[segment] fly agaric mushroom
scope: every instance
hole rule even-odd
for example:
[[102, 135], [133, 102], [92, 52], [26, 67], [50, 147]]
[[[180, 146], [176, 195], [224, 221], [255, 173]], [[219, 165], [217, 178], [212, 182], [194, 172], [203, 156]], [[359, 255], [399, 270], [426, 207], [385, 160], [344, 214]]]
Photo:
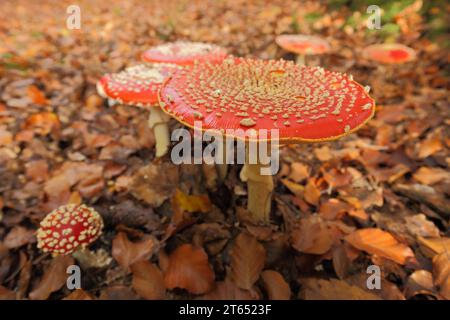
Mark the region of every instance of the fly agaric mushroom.
[[415, 50], [411, 48], [401, 44], [393, 43], [386, 43], [384, 44], [377, 44], [371, 45], [367, 47], [363, 50], [363, 55], [370, 60], [384, 64], [402, 64], [414, 60], [416, 56]]
[[100, 215], [93, 209], [84, 205], [77, 205], [71, 204], [57, 208], [50, 213], [41, 221], [40, 226], [37, 232], [38, 248], [45, 252], [50, 252], [54, 255], [68, 255], [74, 253], [80, 249], [84, 249], [93, 242], [101, 235], [103, 227], [103, 221]]
[[174, 42], [160, 45], [151, 48], [143, 53], [142, 59], [147, 62], [171, 63], [183, 66], [190, 66], [196, 62], [204, 62], [208, 61], [212, 63], [217, 62], [221, 62], [227, 55], [225, 49], [219, 46], [207, 43], [183, 41]]
[[166, 154], [170, 144], [168, 124], [169, 118], [159, 107], [157, 103], [157, 93], [164, 80], [170, 73], [174, 72], [182, 67], [172, 64], [157, 63], [153, 64], [142, 64], [130, 67], [119, 73], [104, 75], [97, 84], [97, 90], [99, 94], [122, 103], [139, 107], [149, 110], [149, 127], [153, 129], [155, 135], [156, 145], [156, 157], [160, 157]]
[[278, 45], [285, 50], [297, 54], [297, 58], [296, 62], [301, 65], [305, 65], [305, 55], [320, 55], [326, 53], [330, 51], [330, 46], [328, 42], [320, 37], [309, 35], [286, 34], [277, 36], [275, 40]]
[[[251, 130], [254, 134], [252, 139], [257, 140], [271, 141], [272, 137], [269, 130], [278, 129], [279, 144], [288, 143], [315, 142], [334, 140], [356, 131], [373, 116], [375, 107], [373, 99], [368, 95], [367, 90], [353, 80], [351, 76], [325, 70], [319, 67], [302, 67], [283, 60], [259, 60], [240, 58], [228, 58], [220, 64], [212, 64], [208, 63], [181, 70], [167, 79], [159, 91], [159, 99], [163, 110], [182, 123], [193, 129], [195, 121], [201, 121], [203, 130], [220, 130], [234, 129]], [[247, 178], [248, 192], [248, 210], [255, 220], [268, 222], [269, 218], [273, 181], [271, 176], [261, 175], [261, 163], [247, 163], [243, 167], [243, 176]], [[259, 129], [265, 129], [266, 137], [262, 136]], [[235, 138], [242, 139], [238, 134]], [[245, 141], [251, 140], [244, 136]]]

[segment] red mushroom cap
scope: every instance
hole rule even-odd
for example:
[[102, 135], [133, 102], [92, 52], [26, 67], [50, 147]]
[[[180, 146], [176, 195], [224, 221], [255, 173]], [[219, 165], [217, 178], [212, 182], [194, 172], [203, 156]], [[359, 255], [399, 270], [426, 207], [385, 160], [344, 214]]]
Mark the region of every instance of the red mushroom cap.
[[101, 235], [103, 226], [103, 221], [100, 215], [93, 209], [84, 205], [75, 205], [71, 204], [57, 208], [50, 213], [41, 221], [40, 226], [37, 232], [38, 248], [45, 252], [50, 252], [54, 254], [59, 254], [66, 255], [75, 251], [80, 247], [84, 248], [96, 240]]
[[158, 100], [157, 93], [165, 79], [172, 73], [182, 67], [172, 64], [164, 63], [146, 63], [130, 67], [118, 73], [113, 73], [103, 76], [97, 84], [97, 90], [101, 96], [107, 97], [116, 100], [121, 103], [147, 108], [155, 106]]
[[108, 97], [122, 103], [146, 108], [154, 106], [157, 102], [157, 93], [166, 77], [180, 68], [179, 66], [172, 64], [142, 64], [130, 67], [118, 73], [104, 75], [97, 84], [97, 90], [101, 96]]
[[367, 58], [374, 61], [386, 64], [400, 64], [414, 60], [416, 56], [415, 50], [402, 44], [390, 43], [380, 44], [371, 45], [367, 47], [363, 50], [363, 55]]
[[144, 52], [142, 56], [142, 60], [149, 62], [160, 62], [171, 63], [184, 66], [188, 66], [193, 65], [196, 61], [201, 62], [208, 61], [212, 63], [221, 61], [226, 58], [227, 54], [224, 48], [211, 44], [198, 42], [178, 41], [177, 42], [169, 43], [156, 46]]
[[367, 90], [357, 83], [349, 76], [317, 67], [302, 67], [283, 60], [257, 60], [241, 58], [229, 58], [220, 64], [212, 64], [208, 63], [181, 70], [167, 79], [159, 93], [160, 105], [163, 110], [192, 129], [195, 121], [202, 121], [202, 130], [255, 129], [258, 136], [252, 138], [244, 137], [245, 140], [271, 140], [270, 133], [266, 139], [259, 136], [258, 129], [279, 129], [279, 142], [312, 141], [333, 140], [356, 130], [371, 118], [374, 113], [374, 100], [368, 95]]
[[324, 39], [316, 36], [306, 35], [294, 35], [296, 34], [289, 35], [283, 35], [277, 36], [275, 40], [278, 45], [285, 50], [299, 54], [306, 55], [324, 54], [330, 50], [330, 46], [328, 42]]

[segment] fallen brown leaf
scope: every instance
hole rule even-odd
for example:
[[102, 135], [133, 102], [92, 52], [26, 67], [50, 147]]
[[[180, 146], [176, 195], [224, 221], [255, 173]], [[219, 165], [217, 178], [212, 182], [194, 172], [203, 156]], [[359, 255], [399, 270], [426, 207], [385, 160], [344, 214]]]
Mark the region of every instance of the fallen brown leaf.
[[261, 276], [263, 284], [266, 290], [269, 300], [289, 300], [291, 295], [291, 291], [288, 283], [284, 279], [282, 275], [279, 272], [271, 270], [267, 270], [262, 272]]
[[341, 280], [333, 279], [328, 280], [312, 278], [306, 278], [299, 281], [302, 286], [299, 295], [299, 299], [312, 300], [381, 300], [377, 295], [368, 292], [356, 286], [353, 286]]
[[250, 290], [259, 277], [262, 270], [263, 270], [266, 256], [266, 252], [264, 248], [254, 237], [244, 233], [240, 233], [236, 238], [230, 253], [231, 262], [230, 263], [231, 270], [230, 271], [230, 277], [239, 288]]
[[43, 276], [39, 283], [29, 294], [29, 298], [32, 300], [46, 300], [50, 295], [52, 293], [62, 288], [66, 283], [67, 279], [67, 275], [66, 271], [69, 266], [74, 264], [74, 259], [69, 256], [58, 256], [53, 258], [49, 266], [45, 271]]
[[35, 242], [35, 231], [30, 229], [27, 229], [21, 226], [16, 226], [7, 234], [3, 242], [5, 246], [9, 249], [11, 249], [19, 247], [31, 242]]
[[82, 289], [76, 289], [66, 297], [62, 300], [93, 300], [92, 296]]
[[170, 254], [168, 266], [164, 273], [164, 281], [166, 288], [171, 289], [178, 288], [182, 288], [194, 294], [203, 294], [209, 291], [213, 288], [215, 275], [208, 261], [208, 256], [202, 248], [193, 246], [189, 244], [183, 244]]
[[301, 252], [311, 254], [324, 254], [332, 247], [333, 239], [329, 229], [324, 221], [318, 216], [312, 216], [300, 219], [299, 225], [293, 229], [291, 236], [292, 247]]
[[161, 300], [165, 298], [165, 291], [164, 280], [163, 275], [160, 269], [155, 265], [148, 261], [145, 260], [134, 263], [131, 267], [131, 271], [133, 275], [132, 286], [137, 293], [142, 297], [148, 300]]
[[139, 242], [132, 242], [128, 239], [127, 235], [123, 232], [119, 232], [112, 242], [112, 256], [119, 264], [124, 270], [129, 270], [129, 267], [136, 262], [147, 259], [152, 255], [156, 248], [156, 240], [152, 238], [146, 239]]
[[450, 300], [450, 255], [449, 251], [445, 251], [447, 252], [442, 252], [434, 257], [432, 261], [433, 265], [433, 269], [434, 281], [435, 284], [439, 289], [440, 294], [448, 300]]
[[209, 300], [255, 300], [259, 299], [257, 292], [252, 290], [246, 290], [242, 289], [235, 285], [231, 279], [227, 278], [223, 281], [217, 282], [215, 288], [210, 292], [203, 296], [202, 295], [202, 299]]

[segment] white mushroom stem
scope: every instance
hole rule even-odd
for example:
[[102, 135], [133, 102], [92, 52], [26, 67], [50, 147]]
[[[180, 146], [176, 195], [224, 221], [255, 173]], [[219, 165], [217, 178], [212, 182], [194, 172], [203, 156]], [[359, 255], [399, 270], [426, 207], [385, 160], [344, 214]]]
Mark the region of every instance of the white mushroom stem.
[[169, 116], [164, 113], [160, 108], [155, 106], [150, 109], [148, 124], [150, 128], [154, 130], [156, 153], [156, 157], [160, 157], [164, 156], [167, 152], [170, 144], [169, 130], [168, 126]]
[[226, 151], [227, 145], [225, 137], [223, 140], [222, 148], [219, 148], [219, 151], [218, 158], [223, 160], [221, 164], [216, 164], [217, 172], [218, 170], [219, 181], [222, 182], [224, 181], [227, 175], [228, 171], [227, 157], [226, 159], [227, 153]]
[[255, 222], [269, 222], [270, 218], [270, 213], [272, 193], [274, 188], [273, 177], [270, 175], [262, 175], [260, 170], [268, 166], [266, 165], [245, 163], [239, 176], [243, 182], [247, 182], [248, 204], [248, 210]]
[[302, 54], [298, 54], [296, 58], [296, 62], [298, 65], [305, 66], [306, 64], [305, 59], [306, 61], [305, 57], [306, 56]]

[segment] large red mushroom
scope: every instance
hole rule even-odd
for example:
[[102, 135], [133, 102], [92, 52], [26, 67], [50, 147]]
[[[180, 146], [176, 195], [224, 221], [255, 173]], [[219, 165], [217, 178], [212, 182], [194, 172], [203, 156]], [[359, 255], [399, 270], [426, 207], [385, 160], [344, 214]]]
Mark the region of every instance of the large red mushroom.
[[[266, 136], [260, 135], [262, 129], [269, 130], [276, 129], [280, 139], [274, 143], [304, 143], [334, 140], [354, 132], [367, 122], [374, 115], [374, 100], [368, 95], [367, 90], [347, 75], [329, 71], [316, 67], [303, 67], [287, 61], [261, 60], [238, 58], [228, 58], [220, 64], [208, 63], [181, 70], [167, 79], [159, 92], [159, 98], [162, 109], [177, 120], [189, 127], [194, 128], [194, 122], [201, 121], [202, 130], [222, 131], [229, 129], [241, 129], [251, 133], [245, 136], [237, 135], [236, 139], [272, 141], [271, 132]], [[273, 185], [272, 175], [261, 175], [262, 163], [249, 163], [248, 156], [243, 169], [242, 177], [247, 180], [248, 190], [248, 210], [256, 220], [268, 222], [269, 218]]]

